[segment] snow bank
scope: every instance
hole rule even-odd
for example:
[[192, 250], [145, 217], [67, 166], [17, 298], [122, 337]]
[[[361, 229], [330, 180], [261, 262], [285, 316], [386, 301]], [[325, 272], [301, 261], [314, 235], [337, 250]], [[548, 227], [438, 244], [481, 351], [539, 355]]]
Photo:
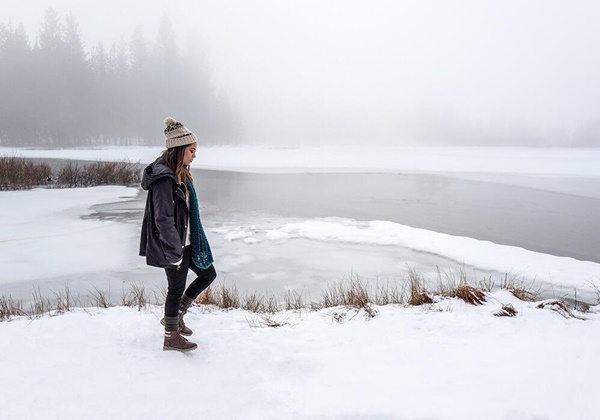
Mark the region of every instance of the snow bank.
[[[0, 402], [3, 419], [53, 418], [70, 419], [130, 418], [135, 419], [194, 417], [208, 419], [378, 419], [434, 418], [445, 419], [588, 419], [597, 418], [597, 346], [600, 336], [598, 313], [585, 315], [588, 320], [566, 319], [551, 310], [534, 309], [534, 304], [519, 301], [506, 292], [498, 292], [484, 306], [472, 307], [454, 299], [426, 308], [378, 307], [379, 315], [367, 322], [362, 314], [340, 308], [298, 314], [282, 313], [274, 317], [289, 324], [278, 329], [249, 326], [262, 324], [253, 314], [238, 310], [203, 313], [194, 307], [186, 319], [200, 348], [191, 353], [162, 352], [161, 308], [138, 311], [132, 308], [89, 309], [31, 321], [25, 319], [0, 323], [2, 366]], [[500, 318], [493, 316], [503, 303], [512, 303], [519, 312], [516, 318]], [[341, 324], [334, 321], [334, 313], [345, 319]]]
[[[299, 238], [331, 242], [380, 245], [392, 245], [444, 256], [464, 264], [481, 269], [516, 275], [523, 278], [536, 279], [539, 284], [551, 284], [556, 287], [556, 291], [571, 294], [574, 289], [592, 291], [591, 281], [600, 286], [600, 264], [587, 261], [581, 261], [568, 257], [561, 257], [536, 252], [517, 247], [501, 245], [486, 241], [444, 234], [385, 221], [362, 222], [341, 218], [323, 218], [294, 223], [288, 223], [278, 228], [266, 231], [265, 239], [277, 241]], [[250, 235], [250, 231], [244, 233]]]

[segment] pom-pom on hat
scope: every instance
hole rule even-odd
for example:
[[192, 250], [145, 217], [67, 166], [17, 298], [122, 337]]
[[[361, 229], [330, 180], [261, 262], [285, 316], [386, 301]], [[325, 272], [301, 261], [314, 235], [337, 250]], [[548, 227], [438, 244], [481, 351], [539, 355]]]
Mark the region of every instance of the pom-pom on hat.
[[164, 121], [166, 127], [164, 131], [166, 143], [166, 147], [170, 148], [187, 145], [197, 142], [195, 135], [182, 124], [171, 117], [167, 117]]

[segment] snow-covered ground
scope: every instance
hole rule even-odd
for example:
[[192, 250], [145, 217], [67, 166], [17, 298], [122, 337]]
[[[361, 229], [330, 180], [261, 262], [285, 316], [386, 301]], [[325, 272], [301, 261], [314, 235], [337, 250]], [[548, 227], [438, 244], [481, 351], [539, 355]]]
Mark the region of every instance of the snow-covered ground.
[[[205, 419], [480, 419], [524, 420], [545, 419], [567, 420], [597, 419], [600, 411], [596, 386], [599, 372], [597, 350], [600, 334], [598, 313], [584, 314], [586, 320], [566, 319], [554, 311], [516, 300], [508, 291], [495, 292], [486, 304], [475, 308], [455, 299], [425, 307], [377, 307], [379, 314], [371, 320], [353, 310], [334, 308], [312, 312], [276, 314], [274, 319], [288, 324], [276, 329], [266, 327], [259, 317], [240, 310], [207, 312], [193, 307], [187, 319], [200, 349], [187, 354], [162, 351], [161, 308], [141, 309], [119, 307], [102, 310], [91, 308], [32, 321], [23, 319], [0, 323], [0, 403], [2, 419], [108, 419], [158, 419], [191, 417]], [[512, 319], [492, 316], [505, 303], [512, 303], [519, 313]], [[341, 323], [333, 320], [346, 314]]]

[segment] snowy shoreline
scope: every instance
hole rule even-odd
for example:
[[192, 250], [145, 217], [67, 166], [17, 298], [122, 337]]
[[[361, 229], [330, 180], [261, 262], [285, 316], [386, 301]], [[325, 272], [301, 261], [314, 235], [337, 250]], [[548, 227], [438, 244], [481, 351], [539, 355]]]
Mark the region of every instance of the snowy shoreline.
[[[186, 321], [195, 332], [191, 339], [199, 344], [199, 349], [189, 354], [161, 353], [162, 333], [159, 323], [163, 308], [152, 306], [142, 309], [119, 307], [106, 309], [90, 308], [30, 321], [23, 319], [0, 323], [2, 367], [5, 386], [0, 396], [4, 417], [12, 419], [47, 418], [151, 418], [184, 417], [200, 408], [203, 418], [289, 419], [392, 419], [415, 418], [525, 420], [540, 419], [593, 419], [597, 413], [596, 394], [597, 363], [596, 344], [600, 339], [597, 313], [584, 314], [587, 320], [567, 319], [554, 312], [517, 299], [505, 290], [491, 295], [488, 303], [474, 307], [454, 298], [428, 307], [377, 306], [378, 316], [367, 321], [363, 313], [342, 307], [319, 311], [278, 313], [274, 317], [285, 324], [279, 328], [267, 328], [250, 313], [240, 310], [225, 311], [193, 306]], [[512, 319], [492, 316], [502, 304], [512, 303], [519, 313]], [[180, 388], [183, 398], [176, 404], [164, 404], [165, 389]], [[25, 396], [34, 396], [36, 404], [19, 403]], [[568, 359], [569, 367], [556, 365]]]

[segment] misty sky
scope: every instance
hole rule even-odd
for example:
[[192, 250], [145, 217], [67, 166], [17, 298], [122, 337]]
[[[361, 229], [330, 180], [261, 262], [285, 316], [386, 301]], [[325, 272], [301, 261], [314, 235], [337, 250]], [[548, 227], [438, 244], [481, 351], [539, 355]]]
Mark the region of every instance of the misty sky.
[[71, 10], [77, 18], [88, 49], [99, 41], [109, 44], [123, 36], [127, 41], [138, 24], [150, 39], [154, 39], [162, 13], [166, 13], [175, 25], [183, 52], [192, 32], [204, 45], [216, 85], [228, 94], [244, 116], [248, 140], [285, 143], [332, 141], [385, 141], [397, 144], [416, 144], [428, 127], [442, 121], [483, 130], [504, 129], [509, 126], [546, 132], [567, 132], [600, 116], [600, 2], [590, 1], [365, 1], [288, 1], [266, 0], [202, 1], [153, 1], [3, 0], [2, 21], [22, 22], [33, 37], [47, 6], [52, 5], [62, 16]]

